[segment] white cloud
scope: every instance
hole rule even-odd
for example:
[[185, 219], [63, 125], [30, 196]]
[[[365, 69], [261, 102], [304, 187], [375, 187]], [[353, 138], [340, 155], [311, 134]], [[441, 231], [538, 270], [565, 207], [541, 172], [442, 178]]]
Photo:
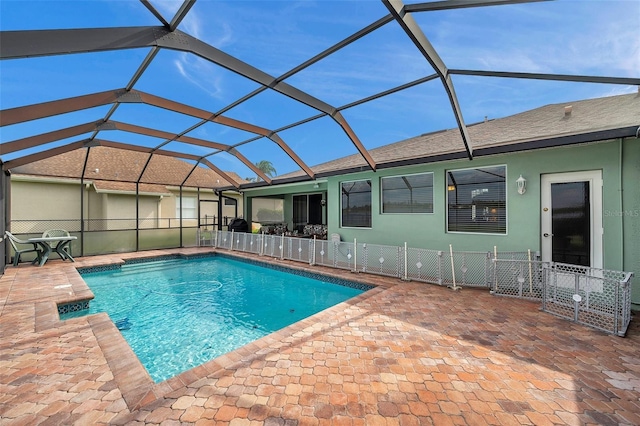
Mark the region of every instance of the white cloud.
[[187, 53], [181, 53], [174, 62], [174, 64], [181, 75], [193, 85], [201, 89], [210, 96], [217, 99], [222, 99], [224, 92], [222, 81], [222, 77], [219, 73], [216, 65], [210, 63], [200, 58]]

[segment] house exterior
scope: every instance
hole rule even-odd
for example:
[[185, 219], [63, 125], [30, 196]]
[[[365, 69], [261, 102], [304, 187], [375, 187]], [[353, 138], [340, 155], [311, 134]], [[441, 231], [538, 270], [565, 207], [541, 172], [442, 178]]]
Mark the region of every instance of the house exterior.
[[[329, 235], [338, 234], [343, 241], [402, 246], [441, 250], [484, 251], [533, 251], [544, 260], [631, 272], [640, 277], [640, 93], [550, 105], [505, 118], [485, 121], [468, 127], [474, 150], [473, 160], [467, 159], [458, 129], [426, 134], [369, 151], [378, 166], [374, 172], [357, 154], [313, 167], [317, 181], [244, 189], [245, 218], [255, 218], [255, 204], [270, 199], [281, 200], [284, 221], [290, 229], [296, 229], [296, 202], [313, 195], [323, 200], [316, 215], [327, 226]], [[632, 304], [640, 309], [640, 284], [632, 288]], [[279, 177], [283, 181], [296, 179], [297, 173]]]
[[[20, 234], [41, 234], [45, 228], [62, 228], [74, 233], [82, 231], [87, 233], [83, 241], [83, 254], [103, 253], [116, 250], [115, 245], [125, 242], [118, 250], [131, 250], [149, 248], [135, 244], [135, 232], [151, 234], [156, 229], [168, 230], [170, 237], [166, 243], [152, 242], [153, 247], [166, 246], [195, 245], [198, 226], [212, 227], [242, 215], [242, 198], [239, 192], [230, 190], [218, 191], [219, 187], [230, 186], [224, 177], [211, 170], [168, 156], [156, 155], [147, 163], [149, 155], [107, 147], [93, 147], [88, 157], [85, 149], [76, 150], [11, 169], [10, 182], [11, 197], [10, 218], [12, 232]], [[239, 176], [231, 174], [236, 181], [245, 182]], [[183, 233], [181, 245], [180, 228], [189, 229]], [[81, 242], [73, 242], [77, 247]]]

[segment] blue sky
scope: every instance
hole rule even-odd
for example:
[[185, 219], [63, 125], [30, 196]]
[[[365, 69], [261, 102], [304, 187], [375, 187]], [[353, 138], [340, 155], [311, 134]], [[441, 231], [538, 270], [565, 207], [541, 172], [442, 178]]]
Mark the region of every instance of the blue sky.
[[[640, 38], [637, 27], [640, 16], [640, 0], [543, 2], [414, 14], [416, 20], [448, 68], [640, 78]], [[224, 1], [198, 0], [178, 29], [277, 77], [389, 13], [381, 1]], [[392, 22], [293, 76], [285, 81], [336, 108], [434, 73], [429, 65], [396, 22]], [[4, 109], [125, 87], [147, 54], [148, 49], [129, 50], [0, 61], [0, 107]], [[456, 127], [456, 122], [441, 83], [437, 79], [342, 112], [367, 150], [431, 131]], [[466, 124], [502, 117], [548, 104], [634, 92], [638, 88], [629, 86], [462, 76], [452, 78]], [[163, 50], [133, 88], [212, 112], [216, 112], [257, 88], [257, 84], [198, 57], [182, 52]], [[57, 1], [1, 0], [0, 5], [1, 31], [45, 29], [160, 25], [156, 18], [138, 1]], [[310, 166], [358, 152], [334, 120], [326, 117], [278, 133], [280, 137]], [[226, 112], [226, 116], [274, 130], [319, 114], [313, 109], [273, 91], [267, 91]], [[140, 104], [122, 104], [111, 119], [179, 134], [200, 120]], [[1, 143], [101, 119], [110, 110], [107, 106], [0, 128]], [[299, 169], [271, 140], [263, 139], [241, 145], [238, 150], [253, 162], [271, 160], [279, 175]], [[252, 138], [252, 134], [208, 122], [187, 135], [234, 146]], [[118, 131], [101, 132], [98, 138], [153, 147], [165, 140]], [[222, 153], [206, 157], [218, 167], [248, 177], [254, 174], [230, 154]], [[169, 22], [183, 2], [166, 0], [151, 2]], [[164, 149], [200, 155], [212, 154], [212, 150], [172, 141]], [[88, 137], [84, 135], [38, 147], [45, 150]], [[31, 150], [1, 155], [3, 161], [29, 154]]]

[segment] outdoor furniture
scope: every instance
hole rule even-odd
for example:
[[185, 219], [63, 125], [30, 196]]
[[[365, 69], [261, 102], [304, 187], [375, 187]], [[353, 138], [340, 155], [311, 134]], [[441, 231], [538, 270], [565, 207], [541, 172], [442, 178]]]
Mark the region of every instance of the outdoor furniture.
[[[77, 239], [77, 236], [72, 236], [67, 234], [66, 236], [46, 237], [31, 238], [26, 241], [37, 244], [41, 247], [43, 251], [40, 259], [39, 266], [43, 266], [45, 264], [53, 250], [64, 260], [68, 259], [73, 262], [75, 261], [68, 250], [66, 250], [71, 241]], [[55, 246], [51, 245], [55, 242]]]
[[[44, 232], [43, 231], [42, 238], [57, 237], [69, 237], [70, 233], [66, 230], [62, 229], [51, 229]], [[67, 257], [73, 259], [71, 255], [71, 248], [70, 244], [71, 240], [70, 240], [63, 243], [62, 240], [59, 244], [61, 245], [60, 250], [64, 252], [66, 258]]]
[[[7, 237], [15, 252], [13, 262], [13, 266], [18, 266], [20, 258], [23, 253], [36, 252], [37, 256], [35, 260], [32, 263], [40, 262], [41, 258], [41, 252], [37, 244], [32, 242], [19, 239], [12, 234], [8, 231], [4, 231]], [[19, 249], [18, 244], [33, 246], [31, 248]]]

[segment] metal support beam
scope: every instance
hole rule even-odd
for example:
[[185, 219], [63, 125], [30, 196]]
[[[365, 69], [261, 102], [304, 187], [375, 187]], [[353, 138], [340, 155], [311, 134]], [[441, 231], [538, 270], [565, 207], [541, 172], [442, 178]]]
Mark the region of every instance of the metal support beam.
[[21, 157], [16, 158], [8, 161], [3, 164], [3, 170], [8, 170], [48, 158], [85, 147], [85, 143], [89, 139], [81, 141], [75, 142], [69, 144], [43, 151]]
[[[10, 31], [0, 32], [3, 42], [0, 46], [0, 59], [6, 59], [115, 50], [150, 47], [159, 47], [192, 53], [235, 73], [331, 116], [337, 111], [334, 107], [238, 59], [179, 30], [171, 31], [163, 27], [120, 27], [116, 28], [103, 28], [46, 30], [32, 31]], [[353, 130], [342, 127], [361, 153], [364, 148], [357, 138], [353, 139]], [[370, 162], [370, 156], [364, 156], [371, 168], [375, 170], [375, 164]]]
[[405, 32], [439, 76], [450, 101], [451, 106], [469, 159], [473, 159], [473, 150], [471, 144], [471, 139], [465, 124], [455, 91], [447, 67], [413, 18], [411, 14], [406, 12], [405, 6], [402, 0], [381, 0], [388, 9]]
[[548, 1], [554, 1], [552, 0], [448, 0], [444, 1], [437, 1], [422, 3], [408, 4], [403, 7], [407, 13], [420, 12], [437, 11], [467, 8], [483, 7], [490, 6], [514, 4], [530, 3]]
[[[9, 109], [2, 111], [0, 126], [9, 125], [52, 116], [112, 103], [143, 103], [205, 120], [194, 128], [208, 121], [270, 138], [276, 132], [262, 127], [193, 107], [143, 92], [124, 89], [118, 89], [87, 95]], [[142, 131], [127, 130], [122, 126], [129, 126], [130, 130], [137, 126], [122, 124], [115, 124], [121, 130], [169, 139], [168, 141], [177, 140], [223, 151], [229, 152], [232, 147], [221, 143], [214, 146], [208, 144], [204, 145], [197, 143], [198, 139], [192, 139], [186, 136], [173, 135], [153, 129]], [[280, 137], [276, 143], [303, 170], [312, 178], [313, 173], [303, 160], [299, 158]], [[94, 132], [92, 138], [96, 137], [101, 128], [89, 130]], [[242, 161], [249, 167], [253, 163]], [[189, 129], [185, 134], [193, 129]]]
[[624, 77], [591, 76], [579, 75], [555, 74], [516, 72], [491, 71], [473, 70], [449, 69], [449, 74], [456, 75], [491, 77], [542, 80], [587, 83], [609, 84], [622, 85], [631, 85], [633, 86], [640, 85], [640, 78]]
[[103, 123], [101, 119], [99, 121], [87, 123], [62, 129], [13, 141], [0, 144], [0, 152], [6, 154], [38, 146], [90, 132], [94, 131], [99, 125]]

